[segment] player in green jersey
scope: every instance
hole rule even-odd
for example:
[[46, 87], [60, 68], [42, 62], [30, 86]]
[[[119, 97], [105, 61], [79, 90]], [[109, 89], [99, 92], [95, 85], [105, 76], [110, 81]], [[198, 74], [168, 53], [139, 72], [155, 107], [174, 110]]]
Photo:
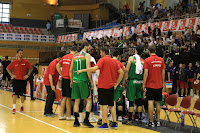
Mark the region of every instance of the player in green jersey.
[[91, 102], [91, 97], [89, 97], [89, 87], [88, 85], [90, 80], [91, 84], [91, 88], [93, 88], [93, 83], [92, 79], [91, 72], [88, 72], [82, 73], [78, 75], [77, 72], [79, 70], [90, 68], [90, 61], [91, 57], [90, 54], [86, 53], [90, 47], [88, 43], [83, 43], [81, 46], [81, 51], [74, 55], [71, 65], [70, 70], [70, 78], [72, 90], [71, 98], [74, 99], [75, 99], [74, 110], [74, 114], [75, 118], [74, 127], [79, 127], [80, 125], [79, 120], [78, 122], [79, 112], [80, 99], [82, 99], [86, 100], [87, 104], [86, 105], [86, 115], [84, 120], [83, 125], [89, 127], [89, 128], [93, 128], [94, 126], [89, 122], [89, 118], [88, 120], [90, 114], [92, 101]]
[[[141, 58], [141, 56], [143, 52], [144, 49], [142, 45], [140, 45], [136, 47], [135, 54], [134, 56], [129, 57], [128, 62], [126, 67], [125, 72], [123, 83], [124, 86], [126, 83], [126, 79], [128, 79], [128, 86], [127, 93], [127, 97], [129, 101], [129, 118], [127, 124], [130, 125], [132, 121], [132, 117], [134, 109], [134, 102], [135, 102], [137, 106], [137, 111], [135, 112], [138, 112], [139, 120], [141, 123], [142, 109], [142, 104], [143, 92], [142, 88], [143, 78], [143, 66], [144, 62]], [[138, 114], [136, 113], [135, 113], [136, 115]]]

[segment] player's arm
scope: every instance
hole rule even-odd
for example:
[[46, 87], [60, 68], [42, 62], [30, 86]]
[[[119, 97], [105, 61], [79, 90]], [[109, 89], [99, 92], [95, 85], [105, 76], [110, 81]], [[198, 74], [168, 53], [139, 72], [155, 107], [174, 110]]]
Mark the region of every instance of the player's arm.
[[50, 85], [52, 90], [55, 91], [55, 86], [53, 84], [53, 78], [51, 74], [49, 74], [49, 79]]
[[[91, 58], [90, 54], [86, 54], [86, 69], [91, 68], [91, 66], [90, 62]], [[92, 86], [93, 86], [92, 74], [89, 70], [87, 73], [87, 74]]]
[[73, 78], [73, 67], [74, 63], [73, 62], [73, 58], [72, 60], [69, 72], [70, 80], [71, 84], [70, 82], [70, 85], [72, 88]]
[[8, 67], [6, 69], [9, 74], [12, 78], [16, 78], [17, 77], [13, 74], [12, 73]]
[[115, 90], [120, 83], [123, 77], [124, 73], [122, 69], [120, 68], [118, 71], [119, 75], [114, 87]]
[[133, 58], [131, 57], [129, 57], [127, 65], [125, 69], [124, 75], [123, 84], [124, 85], [127, 79], [128, 75], [131, 65]]
[[143, 82], [143, 89], [145, 89], [146, 85], [146, 83], [148, 75], [148, 69], [144, 69]]
[[168, 76], [168, 81], [170, 81], [170, 72], [167, 72]]
[[163, 69], [162, 72], [162, 78], [163, 88], [165, 91], [165, 69]]
[[29, 68], [28, 76], [30, 76], [31, 72], [32, 74], [33, 68], [33, 66], [30, 70]]
[[100, 68], [97, 66], [93, 66], [95, 67], [91, 67], [87, 69], [78, 70], [77, 73], [77, 74], [85, 72], [94, 72]]
[[198, 80], [200, 77], [200, 73], [198, 73], [197, 76], [196, 80]]
[[61, 65], [60, 63], [57, 63], [56, 68], [59, 74], [62, 76]]

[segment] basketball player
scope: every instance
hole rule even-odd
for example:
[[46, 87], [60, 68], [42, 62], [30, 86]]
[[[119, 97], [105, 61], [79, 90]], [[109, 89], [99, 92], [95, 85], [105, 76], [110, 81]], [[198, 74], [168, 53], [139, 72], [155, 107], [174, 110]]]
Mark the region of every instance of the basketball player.
[[109, 55], [109, 50], [106, 48], [102, 48], [100, 51], [101, 56], [102, 58], [98, 61], [97, 65], [91, 68], [79, 70], [79, 71], [76, 73], [81, 74], [85, 72], [94, 72], [99, 69], [100, 69], [100, 72], [98, 80], [98, 99], [101, 106], [102, 104], [102, 110], [103, 116], [102, 123], [104, 124], [97, 128], [104, 129], [108, 129], [107, 120], [108, 112], [107, 107], [108, 105], [111, 112], [113, 120], [113, 121], [110, 127], [114, 129], [117, 129], [118, 127], [116, 121], [116, 110], [114, 106], [114, 90], [116, 89], [123, 77], [123, 71], [120, 67]]
[[[69, 71], [74, 54], [77, 52], [77, 47], [72, 47], [69, 54], [66, 55], [62, 57], [62, 58], [56, 66], [58, 73], [61, 75], [62, 79], [62, 96], [63, 98], [61, 104], [61, 111], [60, 115], [59, 120], [74, 120], [74, 118], [75, 117], [71, 116], [71, 93], [70, 80]], [[67, 117], [64, 116], [65, 107], [66, 105], [67, 113]], [[62, 72], [61, 69], [61, 65], [62, 67]]]
[[93, 88], [93, 82], [91, 72], [83, 73], [82, 73], [78, 75], [77, 72], [79, 70], [90, 68], [90, 62], [91, 58], [90, 54], [86, 53], [87, 52], [89, 48], [89, 44], [87, 43], [83, 43], [81, 46], [81, 51], [78, 53], [74, 55], [73, 60], [71, 64], [70, 71], [70, 79], [72, 90], [71, 98], [74, 99], [75, 99], [74, 110], [74, 114], [75, 118], [74, 127], [79, 127], [80, 125], [79, 120], [78, 122], [79, 112], [80, 99], [86, 99], [87, 103], [86, 108], [86, 115], [84, 120], [83, 125], [89, 127], [89, 128], [93, 128], [94, 127], [89, 121], [89, 117], [91, 109], [91, 97], [89, 97], [89, 92], [90, 92], [88, 84], [89, 80], [91, 83], [91, 88]]
[[[20, 111], [23, 112], [24, 110], [23, 106], [25, 97], [24, 96], [24, 95], [26, 92], [27, 79], [30, 75], [33, 69], [31, 65], [28, 60], [23, 59], [23, 51], [22, 49], [18, 49], [17, 52], [17, 59], [11, 62], [6, 69], [7, 71], [14, 80], [13, 81], [13, 93], [14, 91], [13, 98], [13, 108], [12, 113], [15, 114], [16, 112], [16, 104], [17, 96], [20, 95], [21, 101], [21, 107]], [[29, 70], [28, 75], [27, 72], [28, 68]], [[11, 71], [12, 69], [13, 73]]]
[[134, 101], [137, 106], [137, 110], [135, 113], [136, 117], [138, 113], [139, 122], [141, 122], [142, 112], [142, 107], [143, 101], [142, 103], [143, 93], [142, 87], [143, 81], [143, 67], [144, 61], [141, 57], [142, 54], [144, 49], [142, 45], [138, 45], [136, 48], [134, 56], [129, 57], [127, 66], [126, 67], [125, 74], [123, 82], [124, 86], [127, 78], [128, 78], [128, 82], [127, 97], [129, 101], [129, 117], [127, 123], [127, 125], [132, 125], [132, 117], [134, 109]]

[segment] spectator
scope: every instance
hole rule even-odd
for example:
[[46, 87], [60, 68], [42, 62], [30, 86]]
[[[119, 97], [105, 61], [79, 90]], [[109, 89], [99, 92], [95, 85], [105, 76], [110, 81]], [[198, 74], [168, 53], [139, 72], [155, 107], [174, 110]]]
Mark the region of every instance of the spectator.
[[49, 21], [48, 21], [46, 25], [47, 30], [48, 34], [51, 29], [51, 25]]
[[7, 70], [6, 71], [7, 66], [12, 62], [9, 60], [8, 61], [8, 56], [5, 56], [5, 60], [3, 62], [2, 60], [3, 72], [3, 85], [4, 89], [6, 89], [6, 85], [5, 87], [6, 81], [6, 77], [7, 79], [7, 87], [9, 90], [10, 84], [10, 82], [11, 78]]
[[161, 35], [161, 29], [156, 25], [153, 31], [153, 36], [155, 39], [160, 37]]

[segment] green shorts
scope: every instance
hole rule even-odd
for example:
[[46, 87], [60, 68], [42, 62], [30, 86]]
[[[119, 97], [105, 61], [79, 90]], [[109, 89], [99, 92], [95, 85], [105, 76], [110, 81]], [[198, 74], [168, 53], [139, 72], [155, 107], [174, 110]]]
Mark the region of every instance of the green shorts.
[[128, 85], [127, 93], [127, 97], [129, 101], [135, 101], [135, 99], [143, 98], [143, 90], [141, 89], [143, 84], [141, 83], [144, 81], [133, 80], [129, 80]]
[[123, 88], [119, 86], [118, 86], [114, 92], [114, 101], [116, 101], [118, 103], [123, 103]]
[[89, 96], [89, 89], [88, 82], [80, 82], [76, 83], [78, 82], [73, 82], [72, 89], [71, 99], [87, 99]]

